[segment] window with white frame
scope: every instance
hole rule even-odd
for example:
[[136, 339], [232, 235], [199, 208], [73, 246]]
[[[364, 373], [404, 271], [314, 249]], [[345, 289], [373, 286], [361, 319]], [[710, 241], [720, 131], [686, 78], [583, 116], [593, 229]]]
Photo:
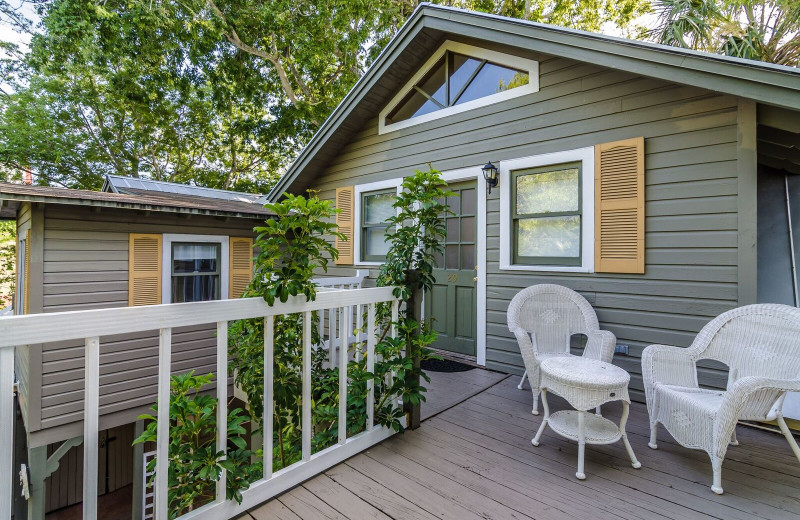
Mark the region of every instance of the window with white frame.
[[520, 96], [538, 90], [538, 62], [524, 58], [457, 42], [447, 41], [431, 57], [380, 113], [379, 124], [379, 133], [383, 133]]
[[379, 265], [384, 262], [390, 246], [386, 239], [385, 235], [390, 224], [387, 219], [396, 215], [398, 211], [392, 206], [396, 202], [402, 181], [401, 177], [383, 181], [354, 185], [354, 226], [353, 239], [354, 263], [365, 265]]
[[593, 148], [581, 149], [501, 162], [501, 269], [570, 271], [589, 272], [593, 269], [593, 227], [594, 217]]
[[162, 302], [167, 303], [181, 303], [228, 299], [229, 267], [229, 236], [163, 234], [162, 288]]
[[384, 236], [390, 224], [387, 220], [396, 214], [396, 210], [393, 206], [397, 196], [396, 188], [385, 190], [361, 193], [361, 220], [360, 224], [361, 244], [360, 259], [367, 261], [380, 262], [384, 261], [390, 245]]

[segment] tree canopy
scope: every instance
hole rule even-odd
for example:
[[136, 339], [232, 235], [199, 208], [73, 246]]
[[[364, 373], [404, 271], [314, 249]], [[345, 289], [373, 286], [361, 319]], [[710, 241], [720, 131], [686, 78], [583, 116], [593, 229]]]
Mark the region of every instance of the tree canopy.
[[[6, 2], [0, 2], [0, 14], [17, 27], [34, 32], [28, 52], [22, 53], [6, 44], [6, 59], [0, 63], [4, 80], [0, 103], [0, 164], [6, 178], [13, 178], [30, 168], [37, 183], [98, 189], [106, 172], [215, 187], [265, 192], [269, 188], [415, 8], [417, 0], [180, 0], [148, 1], [32, 0], [41, 20], [34, 25]], [[632, 20], [647, 9], [647, 0], [450, 0], [448, 5], [596, 31], [608, 24], [630, 29]]]

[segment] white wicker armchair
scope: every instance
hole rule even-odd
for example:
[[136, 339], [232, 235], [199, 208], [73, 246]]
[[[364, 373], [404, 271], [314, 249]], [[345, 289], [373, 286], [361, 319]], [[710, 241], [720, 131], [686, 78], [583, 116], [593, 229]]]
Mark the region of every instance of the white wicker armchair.
[[539, 363], [549, 357], [570, 356], [570, 340], [572, 335], [581, 334], [586, 336], [587, 340], [583, 354], [584, 357], [610, 362], [613, 357], [616, 340], [615, 336], [609, 331], [600, 330], [597, 317], [591, 305], [580, 295], [574, 291], [563, 286], [548, 284], [542, 284], [529, 287], [519, 292], [510, 302], [507, 313], [507, 320], [510, 331], [515, 335], [521, 352], [533, 395], [533, 404], [532, 413], [538, 415], [538, 399], [540, 391], [540, 380]]
[[[656, 449], [657, 426], [660, 422], [683, 447], [704, 450], [710, 455], [713, 472], [712, 491], [721, 495], [721, 468], [729, 443], [735, 445], [735, 428], [738, 420], [776, 420], [796, 457], [800, 460], [800, 451], [782, 416], [782, 405], [787, 391], [800, 391], [800, 309], [783, 305], [761, 304], [742, 307], [724, 313], [706, 325], [688, 348], [654, 345], [647, 347], [642, 354], [643, 377], [651, 429], [650, 447]], [[726, 391], [699, 388], [695, 363], [702, 359], [718, 360], [729, 367], [729, 380]]]

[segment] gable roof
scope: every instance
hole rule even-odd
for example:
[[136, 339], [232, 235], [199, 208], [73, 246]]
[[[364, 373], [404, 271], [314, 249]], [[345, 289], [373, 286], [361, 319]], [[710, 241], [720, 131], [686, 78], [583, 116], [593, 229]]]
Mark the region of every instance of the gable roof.
[[757, 102], [800, 111], [800, 69], [604, 35], [478, 12], [422, 3], [323, 124], [265, 199], [275, 201], [285, 192], [302, 193], [327, 163], [361, 128], [364, 121], [374, 117], [411, 75], [449, 34], [497, 43], [590, 63], [651, 77], [751, 99]]
[[22, 202], [30, 202], [128, 209], [159, 212], [199, 214], [243, 218], [262, 218], [274, 214], [258, 203], [235, 200], [223, 200], [186, 194], [158, 192], [129, 188], [127, 193], [119, 193], [6, 183], [0, 183], [0, 218], [15, 218], [17, 206]]
[[179, 194], [233, 201], [252, 202], [258, 201], [263, 195], [202, 187], [163, 181], [107, 174], [102, 188], [102, 192], [125, 193], [135, 193], [135, 190]]

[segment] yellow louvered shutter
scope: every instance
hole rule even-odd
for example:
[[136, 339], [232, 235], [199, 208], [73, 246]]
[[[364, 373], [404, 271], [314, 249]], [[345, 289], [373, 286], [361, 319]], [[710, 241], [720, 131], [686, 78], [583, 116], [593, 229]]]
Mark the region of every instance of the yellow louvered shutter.
[[644, 137], [634, 138], [595, 146], [595, 272], [644, 274], [645, 268], [645, 222]]
[[253, 238], [246, 238], [230, 237], [229, 249], [230, 260], [229, 273], [230, 271], [229, 286], [229, 299], [240, 298], [244, 293], [253, 276]]
[[347, 237], [345, 242], [336, 237], [335, 246], [339, 254], [338, 258], [335, 263], [338, 265], [352, 265], [354, 262], [353, 239], [354, 233], [354, 186], [336, 188], [336, 208], [340, 210], [336, 218], [336, 222], [338, 226], [338, 231]]
[[24, 267], [23, 274], [24, 272], [23, 287], [23, 314], [30, 314], [30, 261], [31, 245], [30, 229], [28, 229], [25, 234], [24, 259]]
[[162, 272], [161, 268], [162, 248], [162, 236], [158, 234], [138, 234], [130, 233], [129, 238], [129, 306], [152, 305], [161, 303], [161, 289]]

